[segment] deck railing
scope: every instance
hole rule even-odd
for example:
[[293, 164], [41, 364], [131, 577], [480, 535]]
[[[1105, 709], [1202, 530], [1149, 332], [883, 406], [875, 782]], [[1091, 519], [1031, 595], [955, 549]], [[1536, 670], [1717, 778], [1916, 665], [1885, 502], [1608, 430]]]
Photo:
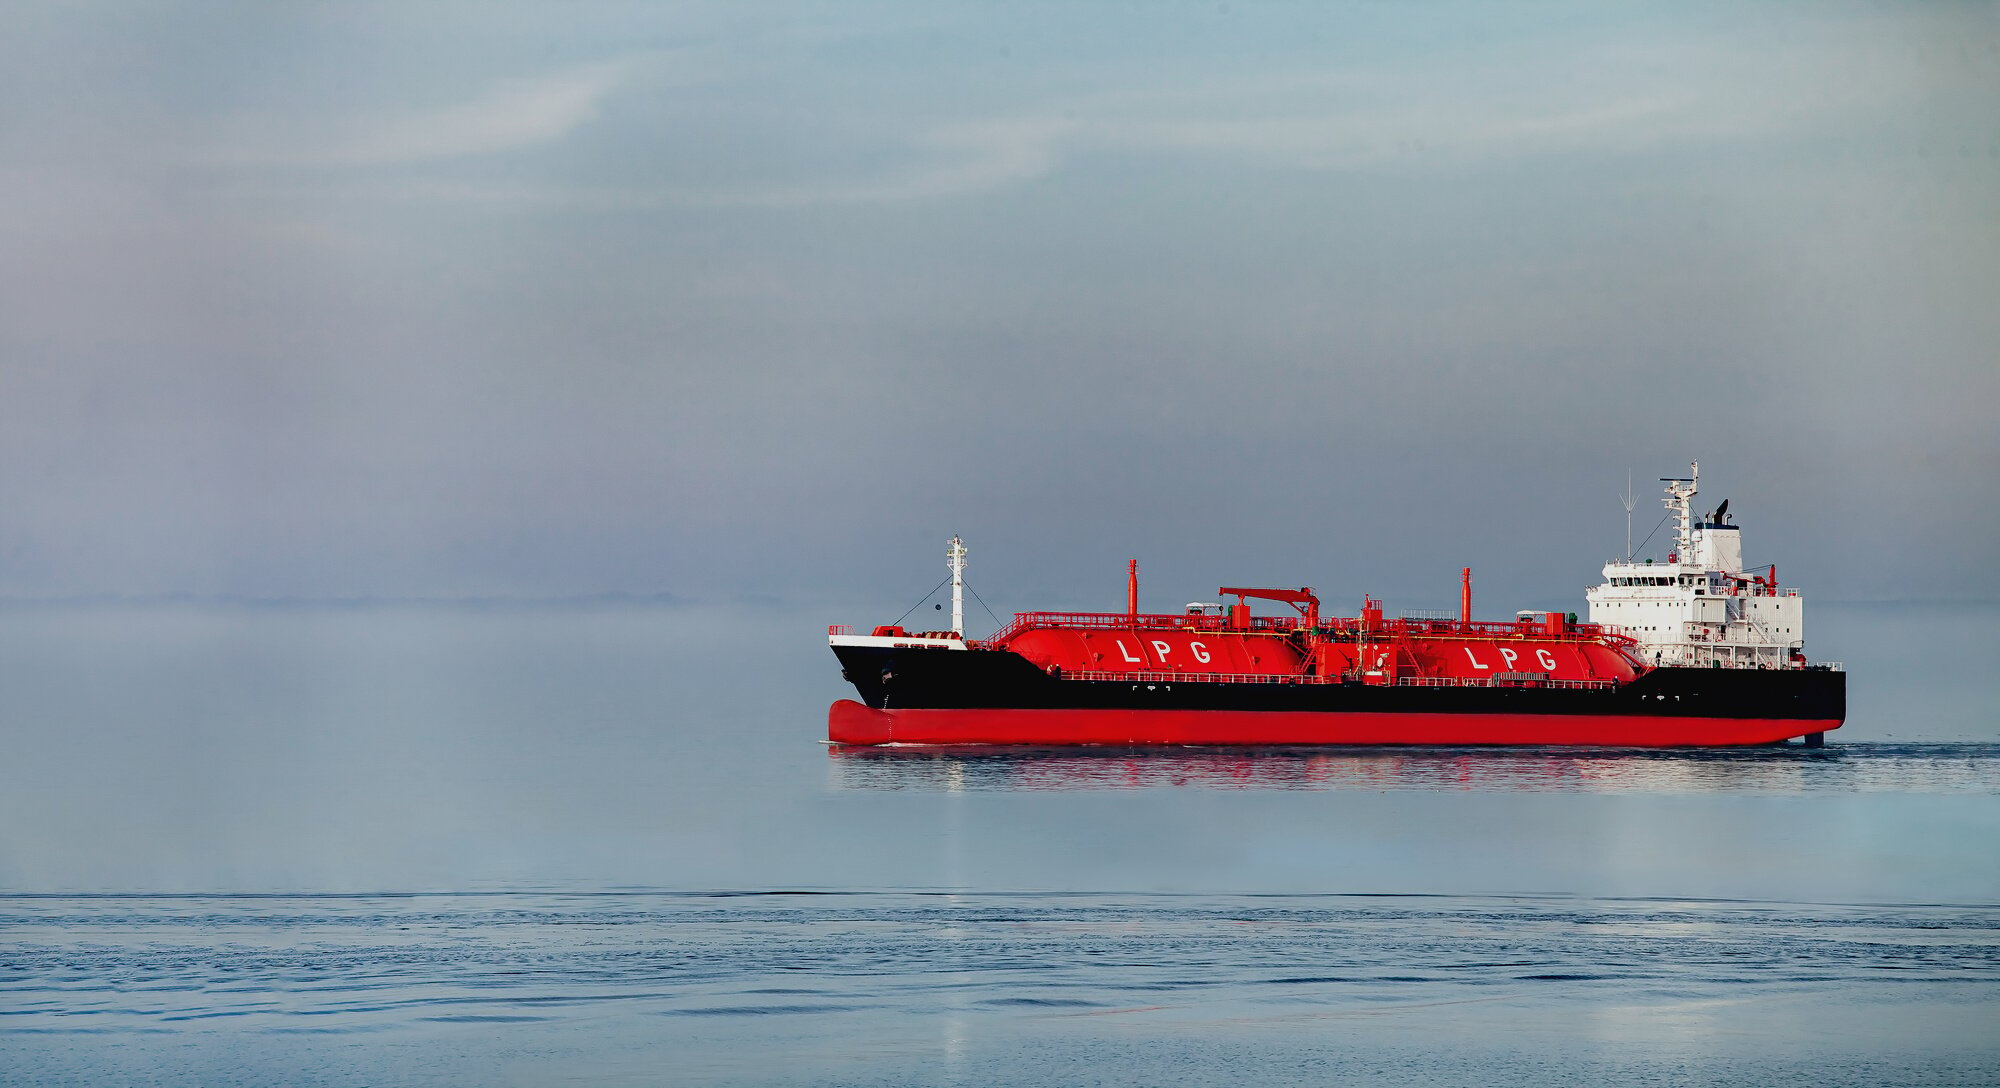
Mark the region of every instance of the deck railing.
[[1537, 677], [1517, 677], [1501, 676], [1492, 678], [1474, 677], [1402, 677], [1397, 680], [1397, 686], [1416, 687], [1517, 687], [1585, 690], [1608, 689], [1617, 687], [1617, 681], [1609, 679], [1556, 679]]
[[[1093, 630], [1132, 630], [1135, 625], [1134, 618], [1124, 613], [1025, 612], [1016, 614], [1011, 621], [981, 641], [990, 645], [1002, 644], [1027, 629], [1041, 627]], [[1254, 617], [1249, 629], [1232, 629], [1226, 616], [1169, 613], [1165, 614], [1138, 614], [1135, 626], [1146, 629], [1173, 629], [1207, 631], [1245, 630], [1264, 633], [1286, 633], [1305, 626], [1303, 617]]]
[[1065, 680], [1094, 681], [1126, 681], [1151, 684], [1181, 682], [1209, 683], [1286, 684], [1319, 684], [1337, 682], [1338, 678], [1331, 678], [1297, 674], [1276, 674], [1262, 673], [1244, 674], [1146, 671], [1124, 672], [1104, 670], [1062, 670], [1058, 678]]
[[[1251, 674], [1143, 671], [1124, 672], [1104, 670], [1061, 670], [1057, 679], [1081, 681], [1120, 681], [1158, 685], [1173, 682], [1290, 685], [1318, 685], [1356, 682], [1359, 678], [1351, 675]], [[1618, 682], [1608, 679], [1575, 680], [1542, 678], [1530, 674], [1496, 677], [1403, 677], [1395, 680], [1394, 687], [1506, 687], [1572, 689], [1607, 689], [1615, 687]]]
[[1602, 642], [1630, 643], [1636, 640], [1614, 628], [1590, 623], [1564, 624], [1561, 630], [1551, 635], [1540, 621], [1462, 621], [1455, 618], [1411, 615], [1366, 626], [1355, 616], [1321, 616], [1316, 628], [1299, 616], [1253, 616], [1248, 628], [1232, 627], [1227, 616], [1186, 614], [1141, 614], [1135, 617], [1122, 613], [1017, 612], [1012, 620], [978, 643], [990, 647], [1002, 646], [1026, 630], [1043, 627], [1076, 630], [1182, 630], [1282, 635], [1315, 629], [1321, 637], [1336, 641], [1389, 641], [1399, 637], [1418, 637], [1498, 639], [1521, 638], [1544, 641]]

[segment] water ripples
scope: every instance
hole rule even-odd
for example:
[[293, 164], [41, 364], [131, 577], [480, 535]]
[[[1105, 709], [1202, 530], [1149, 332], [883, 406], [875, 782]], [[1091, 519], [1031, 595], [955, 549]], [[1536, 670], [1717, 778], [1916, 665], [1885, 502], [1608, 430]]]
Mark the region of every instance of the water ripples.
[[1747, 990], [1943, 986], [2000, 997], [2000, 907], [1957, 905], [1866, 906], [1411, 896], [1076, 896], [883, 893], [837, 895], [532, 894], [379, 898], [23, 897], [0, 899], [0, 928], [11, 937], [0, 959], [0, 1033], [255, 1030], [379, 1031], [414, 1024], [523, 1024], [631, 1014], [713, 1018], [928, 1014], [943, 1006], [1008, 1016], [1065, 1015], [1181, 1003], [1358, 1007], [1493, 997], [1562, 1003], [1603, 987], [1687, 996]]
[[1792, 746], [1735, 749], [1465, 748], [1191, 748], [1159, 749], [976, 747], [829, 747], [830, 785], [843, 790], [1015, 791], [1156, 789], [1160, 788], [1628, 793], [1843, 793], [2000, 794], [2000, 744], [1970, 743], [1889, 744], [1863, 743], [1814, 749]]

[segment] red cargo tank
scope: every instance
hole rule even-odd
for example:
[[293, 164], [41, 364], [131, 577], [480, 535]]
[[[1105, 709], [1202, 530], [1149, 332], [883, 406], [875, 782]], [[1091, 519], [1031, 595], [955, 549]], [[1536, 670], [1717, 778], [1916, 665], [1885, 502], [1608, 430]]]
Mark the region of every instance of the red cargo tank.
[[1296, 649], [1276, 635], [1222, 630], [1151, 627], [1085, 630], [1036, 626], [1013, 635], [1004, 647], [1046, 670], [1056, 666], [1069, 673], [1085, 671], [1295, 675], [1302, 671], [1302, 661]]
[[1555, 680], [1630, 680], [1637, 674], [1630, 660], [1601, 642], [1572, 639], [1557, 640], [1533, 638], [1457, 639], [1413, 639], [1408, 645], [1420, 675], [1469, 679], [1489, 678], [1501, 674], [1535, 674]]

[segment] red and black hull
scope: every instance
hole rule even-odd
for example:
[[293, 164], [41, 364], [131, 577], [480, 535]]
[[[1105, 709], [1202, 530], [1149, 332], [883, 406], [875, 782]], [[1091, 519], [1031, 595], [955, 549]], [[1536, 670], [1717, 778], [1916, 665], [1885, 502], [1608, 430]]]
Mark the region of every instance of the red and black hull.
[[1777, 743], [1838, 728], [1845, 716], [1845, 673], [1820, 669], [1655, 668], [1626, 683], [1593, 687], [1481, 685], [1418, 686], [1307, 682], [1228, 682], [1150, 678], [1076, 680], [1051, 675], [1007, 650], [837, 646], [835, 651], [862, 701], [842, 700], [829, 711], [829, 740], [843, 744], [1196, 745], [1482, 745], [1735, 746]]

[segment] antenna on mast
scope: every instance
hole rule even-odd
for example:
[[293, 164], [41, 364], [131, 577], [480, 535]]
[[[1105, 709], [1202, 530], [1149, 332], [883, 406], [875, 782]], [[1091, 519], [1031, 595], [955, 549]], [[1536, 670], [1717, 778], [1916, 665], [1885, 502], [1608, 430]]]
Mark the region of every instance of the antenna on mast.
[[1636, 496], [1633, 490], [1631, 472], [1628, 466], [1628, 482], [1627, 487], [1620, 497], [1622, 503], [1627, 516], [1627, 524], [1625, 558], [1626, 562], [1630, 563], [1632, 556], [1632, 515], [1635, 505]]

